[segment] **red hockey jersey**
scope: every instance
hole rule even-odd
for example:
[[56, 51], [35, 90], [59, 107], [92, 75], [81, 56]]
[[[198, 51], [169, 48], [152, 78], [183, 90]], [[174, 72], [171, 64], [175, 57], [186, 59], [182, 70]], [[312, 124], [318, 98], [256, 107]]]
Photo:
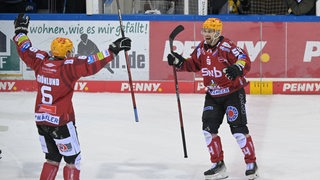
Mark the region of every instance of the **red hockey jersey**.
[[35, 108], [35, 120], [37, 124], [43, 124], [51, 126], [61, 126], [71, 121], [75, 121], [75, 115], [72, 102], [72, 98], [76, 81], [83, 77], [95, 74], [114, 58], [113, 53], [107, 50], [98, 53], [87, 57], [87, 56], [74, 57], [66, 58], [62, 60], [55, 60], [45, 52], [33, 47], [31, 42], [25, 34], [21, 33], [13, 37], [13, 39], [16, 44], [18, 53], [20, 57], [25, 63], [29, 67], [34, 70], [37, 84], [37, 94]]
[[[196, 72], [200, 71], [203, 78], [203, 82], [205, 87], [207, 88], [207, 92], [213, 96], [224, 96], [238, 90], [248, 84], [245, 78], [245, 74], [250, 70], [251, 62], [249, 58], [247, 53], [242, 49], [236, 46], [234, 42], [222, 36], [220, 36], [219, 42], [213, 47], [209, 46], [203, 41], [198, 45], [192, 53], [190, 58], [186, 59], [180, 68], [176, 70], [181, 71]], [[243, 75], [238, 77], [234, 80], [229, 80], [225, 75], [223, 69], [235, 63], [240, 60], [242, 62], [241, 65], [243, 65]]]

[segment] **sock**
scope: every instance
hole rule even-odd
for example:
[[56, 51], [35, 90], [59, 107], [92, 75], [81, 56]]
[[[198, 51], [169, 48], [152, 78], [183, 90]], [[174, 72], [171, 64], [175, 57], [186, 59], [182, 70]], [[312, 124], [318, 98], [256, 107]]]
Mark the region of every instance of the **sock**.
[[222, 160], [223, 160], [224, 156], [223, 157], [223, 152], [222, 148], [221, 141], [220, 137], [216, 135], [217, 136], [213, 137], [212, 134], [206, 131], [203, 131], [207, 145], [210, 155], [210, 159], [212, 163], [216, 163]]
[[76, 169], [76, 167], [74, 167], [66, 165], [65, 167], [64, 165], [63, 172], [64, 180], [79, 180], [80, 178], [80, 170]]
[[40, 180], [55, 180], [55, 178], [59, 168], [59, 166], [46, 162], [43, 165], [42, 171], [40, 176]]
[[235, 133], [234, 136], [236, 139], [244, 155], [244, 159], [246, 164], [255, 162], [256, 160], [254, 145], [252, 140], [251, 136], [247, 136], [247, 138], [244, 134], [240, 133]]

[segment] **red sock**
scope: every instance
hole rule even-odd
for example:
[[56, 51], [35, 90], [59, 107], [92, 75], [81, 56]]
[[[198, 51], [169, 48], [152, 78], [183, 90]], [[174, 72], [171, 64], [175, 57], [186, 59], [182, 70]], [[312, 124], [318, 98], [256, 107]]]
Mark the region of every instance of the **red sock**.
[[210, 159], [212, 163], [216, 163], [222, 160], [223, 160], [224, 157], [222, 148], [221, 141], [219, 136], [214, 136], [216, 137], [213, 137], [209, 145], [207, 146], [209, 150], [210, 155]]
[[75, 167], [71, 167], [66, 165], [67, 166], [64, 166], [63, 172], [64, 180], [79, 180], [80, 178], [80, 170], [76, 169]]
[[246, 138], [246, 142], [245, 146], [241, 148], [245, 156], [244, 159], [246, 164], [255, 162], [256, 160], [255, 151], [253, 143], [251, 136], [247, 137]]
[[43, 165], [42, 171], [40, 176], [40, 180], [55, 180], [56, 175], [58, 171], [59, 166], [46, 162]]

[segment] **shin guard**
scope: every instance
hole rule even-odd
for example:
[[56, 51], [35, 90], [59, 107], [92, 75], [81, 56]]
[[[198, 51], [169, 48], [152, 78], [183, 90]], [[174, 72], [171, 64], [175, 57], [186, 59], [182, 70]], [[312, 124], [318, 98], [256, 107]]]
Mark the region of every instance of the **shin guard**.
[[79, 180], [80, 178], [80, 169], [79, 171], [76, 167], [65, 165], [67, 166], [64, 166], [63, 170], [63, 174], [64, 180]]
[[59, 167], [59, 166], [46, 162], [43, 165], [42, 171], [40, 176], [40, 180], [55, 180], [55, 178], [57, 174]]
[[210, 155], [210, 159], [212, 163], [216, 163], [223, 160], [224, 157], [221, 142], [221, 140], [219, 136], [212, 137], [211, 133], [204, 131], [204, 133], [206, 140], [207, 145]]
[[243, 134], [239, 133], [235, 133], [234, 136], [236, 139], [244, 155], [244, 159], [246, 164], [256, 162], [256, 159], [254, 145], [251, 136], [246, 136]]

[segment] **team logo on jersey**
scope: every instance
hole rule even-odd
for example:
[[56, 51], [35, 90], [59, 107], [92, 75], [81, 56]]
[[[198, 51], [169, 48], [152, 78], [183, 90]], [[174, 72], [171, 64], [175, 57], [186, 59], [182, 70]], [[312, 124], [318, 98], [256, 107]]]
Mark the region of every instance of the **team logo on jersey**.
[[21, 33], [20, 33], [14, 38], [16, 42], [17, 41], [19, 40], [19, 38], [27, 36], [25, 34]]
[[32, 44], [28, 41], [24, 43], [20, 46], [20, 50], [23, 52], [27, 50], [31, 45]]
[[50, 68], [56, 66], [52, 63], [47, 63], [45, 64], [44, 65]]
[[203, 77], [207, 76], [219, 78], [220, 77], [222, 77], [222, 71], [221, 71], [215, 67], [214, 66], [212, 70], [211, 70], [207, 68], [203, 68], [201, 69], [202, 75]]
[[81, 55], [83, 56], [79, 56], [78, 59], [84, 60], [87, 59], [87, 56]]
[[230, 49], [226, 47], [220, 46], [220, 49], [223, 51], [230, 52]]
[[228, 106], [226, 112], [227, 116], [227, 120], [231, 122], [235, 121], [237, 118], [239, 114], [238, 110], [233, 106]]
[[225, 42], [224, 43], [223, 41], [222, 46], [228, 47], [226, 48], [231, 48], [231, 45], [229, 43]]
[[205, 107], [204, 107], [203, 111], [213, 110], [213, 106], [207, 106]]
[[[37, 53], [36, 54], [36, 58], [43, 60], [45, 57], [43, 54]], [[30, 47], [29, 50], [30, 48], [30, 50], [34, 48]]]
[[60, 152], [70, 152], [72, 149], [71, 143], [65, 144], [60, 143], [58, 144], [57, 145], [57, 146]]
[[211, 60], [209, 56], [208, 55], [206, 59], [207, 65], [211, 65]]
[[95, 60], [93, 56], [91, 54], [89, 57], [88, 55], [87, 63], [90, 64], [94, 62]]
[[64, 64], [73, 64], [74, 60], [73, 59], [69, 59], [65, 61]]
[[246, 59], [247, 55], [246, 57], [246, 54], [240, 54], [238, 57], [238, 59]]
[[60, 120], [59, 116], [54, 116], [47, 113], [35, 113], [35, 121], [38, 122], [47, 122], [57, 125], [59, 124]]

